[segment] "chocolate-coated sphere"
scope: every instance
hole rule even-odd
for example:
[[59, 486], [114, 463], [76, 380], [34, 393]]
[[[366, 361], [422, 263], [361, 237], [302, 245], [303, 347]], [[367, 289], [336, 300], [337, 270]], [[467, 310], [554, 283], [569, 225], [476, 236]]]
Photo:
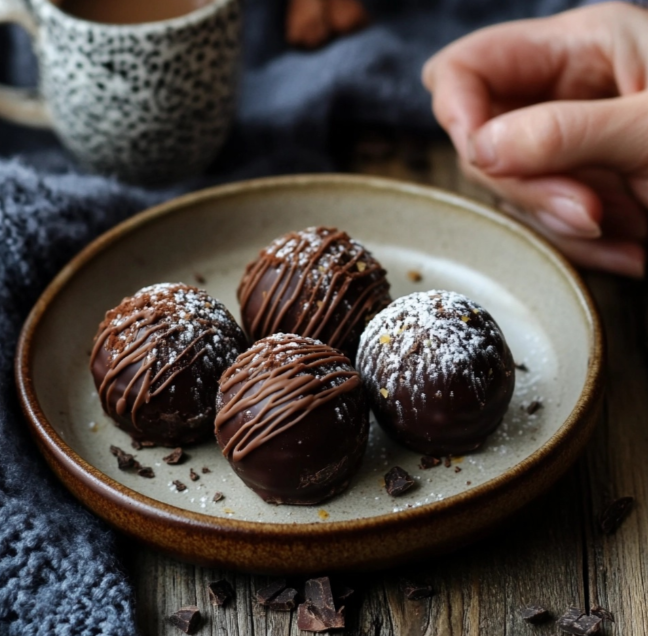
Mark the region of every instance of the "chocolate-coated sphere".
[[276, 240], [261, 252], [257, 260], [248, 265], [238, 290], [243, 326], [252, 341], [278, 332], [299, 334], [317, 339], [342, 351], [353, 360], [360, 335], [369, 319], [390, 302], [389, 289], [385, 271], [372, 255], [359, 243], [353, 240], [345, 233], [333, 228], [314, 227], [298, 232], [291, 232]]
[[138, 441], [149, 441], [168, 446], [194, 443], [210, 438], [215, 414], [215, 401], [220, 375], [247, 346], [244, 334], [224, 305], [199, 289], [182, 284], [163, 283], [144, 288], [107, 312], [96, 336], [90, 366], [103, 408], [116, 424]]
[[361, 338], [357, 362], [372, 409], [380, 425], [396, 440], [417, 452], [433, 455], [462, 454], [475, 450], [500, 423], [512, 396], [515, 382], [514, 362], [501, 330], [487, 311], [463, 295], [447, 291], [417, 292], [398, 299], [371, 320]]
[[222, 374], [217, 400], [216, 435], [218, 443], [237, 475], [265, 501], [280, 504], [315, 504], [344, 490], [361, 462], [368, 438], [368, 410], [359, 375], [342, 353], [313, 339], [295, 335], [275, 334], [259, 341], [237, 359], [234, 365]]

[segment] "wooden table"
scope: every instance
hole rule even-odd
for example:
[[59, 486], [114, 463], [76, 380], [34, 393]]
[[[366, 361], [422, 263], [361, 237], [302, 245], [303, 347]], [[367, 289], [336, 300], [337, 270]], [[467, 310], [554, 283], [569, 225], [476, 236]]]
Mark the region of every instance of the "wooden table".
[[[558, 617], [570, 605], [589, 607], [594, 601], [614, 612], [617, 623], [606, 625], [601, 633], [622, 636], [648, 635], [648, 370], [645, 296], [643, 284], [600, 274], [585, 275], [602, 313], [608, 341], [607, 395], [602, 419], [583, 458], [549, 494], [529, 506], [496, 535], [459, 553], [399, 570], [337, 578], [357, 591], [348, 606], [346, 629], [334, 633], [357, 636], [395, 635], [400, 636], [528, 636], [560, 633], [553, 621], [541, 626], [527, 625], [519, 616], [520, 607], [537, 601]], [[165, 622], [166, 617], [183, 605], [198, 604], [206, 618], [199, 635], [270, 636], [308, 634], [297, 629], [295, 612], [270, 612], [256, 603], [255, 594], [270, 578], [182, 564], [150, 550], [124, 542], [123, 549], [136, 588], [138, 621], [145, 636], [177, 635], [182, 633]], [[447, 142], [423, 143], [408, 139], [386, 145], [380, 137], [371, 136], [356, 143], [347, 163], [351, 171], [395, 177], [439, 186], [494, 204], [491, 195], [467, 183], [457, 171], [454, 152]], [[616, 533], [607, 537], [600, 532], [597, 516], [606, 503], [614, 498], [628, 495], [636, 498], [635, 509]], [[431, 600], [407, 601], [399, 587], [399, 577], [409, 573], [430, 575], [436, 594]], [[236, 590], [236, 600], [225, 608], [211, 608], [207, 593], [207, 583], [221, 578], [229, 580]]]

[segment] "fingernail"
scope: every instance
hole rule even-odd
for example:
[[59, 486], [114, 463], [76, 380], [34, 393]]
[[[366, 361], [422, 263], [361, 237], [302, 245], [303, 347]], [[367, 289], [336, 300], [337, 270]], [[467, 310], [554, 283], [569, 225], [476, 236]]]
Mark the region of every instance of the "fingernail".
[[575, 235], [590, 238], [597, 238], [601, 236], [601, 228], [591, 217], [584, 206], [574, 199], [562, 196], [558, 196], [550, 199], [548, 212], [553, 215], [556, 221], [562, 223], [564, 228], [571, 228], [572, 232], [571, 235]]
[[494, 166], [497, 160], [490, 127], [486, 127], [476, 132], [468, 138], [467, 151], [468, 160], [474, 165], [480, 168], [488, 168]]
[[539, 210], [534, 213], [538, 220], [548, 229], [562, 236], [580, 238], [597, 238], [601, 235], [600, 230], [597, 233], [585, 231], [572, 225], [567, 223], [557, 216], [552, 212], [544, 210]]
[[457, 123], [453, 123], [448, 127], [447, 131], [458, 153], [462, 157], [467, 157], [467, 141], [465, 131], [465, 127]]

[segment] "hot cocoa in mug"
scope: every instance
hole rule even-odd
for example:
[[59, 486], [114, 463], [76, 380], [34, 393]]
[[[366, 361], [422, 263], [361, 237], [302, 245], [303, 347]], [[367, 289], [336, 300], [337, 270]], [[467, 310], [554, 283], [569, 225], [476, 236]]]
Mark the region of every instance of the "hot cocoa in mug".
[[0, 0], [0, 22], [18, 22], [32, 35], [40, 72], [39, 94], [0, 86], [0, 116], [20, 123], [53, 128], [64, 145], [90, 170], [137, 183], [167, 182], [202, 172], [212, 161], [223, 143], [233, 117], [240, 51], [240, 0], [58, 0], [30, 0], [28, 10], [21, 0]]

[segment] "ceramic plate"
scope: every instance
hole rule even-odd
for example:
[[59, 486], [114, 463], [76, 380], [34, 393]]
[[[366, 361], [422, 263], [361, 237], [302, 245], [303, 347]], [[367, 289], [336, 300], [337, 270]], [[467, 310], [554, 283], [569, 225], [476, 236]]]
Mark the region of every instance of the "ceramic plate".
[[[578, 276], [551, 247], [522, 226], [474, 202], [438, 190], [379, 179], [334, 175], [268, 179], [226, 186], [192, 194], [136, 216], [99, 238], [81, 253], [57, 277], [38, 302], [24, 327], [17, 358], [17, 377], [24, 410], [46, 459], [66, 486], [91, 509], [120, 530], [183, 559], [255, 571], [290, 572], [378, 567], [454, 548], [487, 531], [552, 484], [575, 459], [590, 434], [600, 404], [602, 356], [601, 328], [590, 298]], [[238, 315], [235, 291], [245, 266], [268, 242], [287, 231], [312, 225], [334, 225], [366, 244], [388, 270], [394, 298], [417, 290], [448, 289], [467, 294], [488, 309], [502, 328], [518, 364], [515, 395], [503, 423], [478, 452], [428, 470], [419, 469], [420, 456], [393, 444], [373, 422], [369, 446], [363, 466], [345, 493], [319, 506], [298, 507], [266, 505], [235, 476], [213, 442], [189, 448], [187, 462], [172, 467], [162, 461], [168, 449], [146, 448], [134, 453], [142, 465], [152, 467], [156, 476], [151, 480], [118, 469], [111, 444], [133, 453], [128, 436], [114, 426], [101, 409], [88, 367], [91, 342], [105, 311], [147, 284], [180, 281], [203, 287]], [[397, 499], [385, 493], [383, 475], [396, 464], [414, 475], [416, 487]], [[196, 482], [188, 479], [191, 467], [200, 476]], [[188, 487], [180, 493], [174, 483], [178, 479]], [[534, 401], [541, 405], [534, 413], [528, 407]], [[225, 497], [213, 502], [216, 491]]]

